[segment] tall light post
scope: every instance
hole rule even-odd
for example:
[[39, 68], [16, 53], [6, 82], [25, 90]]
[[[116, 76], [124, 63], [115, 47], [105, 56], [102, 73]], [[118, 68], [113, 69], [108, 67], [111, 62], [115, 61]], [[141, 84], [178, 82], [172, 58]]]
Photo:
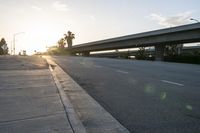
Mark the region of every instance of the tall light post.
[[189, 19], [198, 23], [200, 23], [200, 21], [196, 19], [193, 18]]
[[12, 55], [13, 49], [12, 50], [13, 45], [13, 41], [14, 40], [10, 41], [10, 55]]
[[26, 33], [24, 32], [17, 32], [19, 33], [15, 33], [13, 36], [13, 53], [15, 56], [15, 37], [18, 35]]

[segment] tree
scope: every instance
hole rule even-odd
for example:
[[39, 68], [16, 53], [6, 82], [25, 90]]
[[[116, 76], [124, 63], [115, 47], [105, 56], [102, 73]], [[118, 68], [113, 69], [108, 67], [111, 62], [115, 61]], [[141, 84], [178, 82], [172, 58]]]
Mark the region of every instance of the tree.
[[173, 45], [166, 45], [165, 48], [165, 54], [166, 56], [170, 56], [179, 55], [181, 52], [181, 50], [183, 46], [182, 44], [175, 44]]
[[72, 42], [73, 44], [72, 40], [75, 39], [75, 35], [70, 31], [68, 31], [68, 34], [64, 34], [65, 37], [63, 38], [67, 41], [68, 47], [68, 48], [72, 48]]
[[0, 55], [7, 54], [8, 54], [8, 48], [6, 42], [4, 38], [2, 38], [0, 42]]
[[65, 41], [65, 40], [66, 39], [62, 38], [57, 42], [58, 44], [59, 49], [60, 48], [64, 48], [66, 44]]
[[138, 51], [137, 52], [135, 57], [137, 58], [135, 59], [144, 60], [147, 58], [147, 57], [145, 49], [145, 47], [140, 47]]

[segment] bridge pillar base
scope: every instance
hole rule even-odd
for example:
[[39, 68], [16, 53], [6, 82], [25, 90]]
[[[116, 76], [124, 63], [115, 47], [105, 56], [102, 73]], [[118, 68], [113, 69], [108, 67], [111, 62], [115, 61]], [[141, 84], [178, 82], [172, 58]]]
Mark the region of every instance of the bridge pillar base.
[[156, 45], [155, 48], [155, 60], [158, 61], [163, 61], [164, 59], [164, 57], [165, 45]]

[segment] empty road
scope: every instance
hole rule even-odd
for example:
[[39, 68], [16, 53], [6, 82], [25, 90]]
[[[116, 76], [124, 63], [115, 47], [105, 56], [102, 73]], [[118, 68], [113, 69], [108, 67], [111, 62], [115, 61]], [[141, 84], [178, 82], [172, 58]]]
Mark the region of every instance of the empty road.
[[200, 65], [183, 64], [161, 62], [141, 61], [115, 59], [97, 58], [75, 57], [59, 56], [54, 56], [54, 60], [81, 86], [110, 113], [123, 125], [130, 131], [133, 133], [200, 133]]

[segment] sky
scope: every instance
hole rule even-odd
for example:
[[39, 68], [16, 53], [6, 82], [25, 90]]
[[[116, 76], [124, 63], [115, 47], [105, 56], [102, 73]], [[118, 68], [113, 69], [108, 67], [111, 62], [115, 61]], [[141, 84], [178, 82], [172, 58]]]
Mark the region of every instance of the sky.
[[116, 37], [143, 32], [170, 27], [193, 23], [196, 21], [191, 21], [190, 18], [194, 18], [200, 21], [200, 7], [199, 9], [200, 1], [198, 0], [0, 0], [0, 38], [4, 37], [10, 49], [13, 42], [13, 34], [20, 33], [15, 36], [16, 53], [21, 50], [25, 50], [29, 53], [33, 53], [35, 51], [45, 51], [48, 46], [56, 45], [57, 41], [69, 30], [75, 34], [75, 38], [73, 45], [94, 41]]

